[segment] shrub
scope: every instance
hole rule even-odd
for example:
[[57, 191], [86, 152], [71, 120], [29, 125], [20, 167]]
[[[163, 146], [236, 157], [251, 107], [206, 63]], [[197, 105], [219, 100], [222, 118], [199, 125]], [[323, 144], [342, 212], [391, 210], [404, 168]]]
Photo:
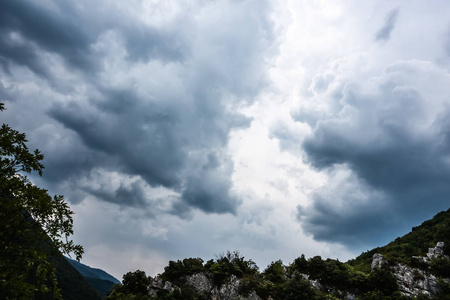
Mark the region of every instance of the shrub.
[[286, 271], [284, 266], [281, 260], [277, 260], [279, 261], [273, 262], [264, 270], [263, 274], [264, 278], [276, 284], [284, 282], [286, 279]]
[[255, 263], [251, 260], [247, 260], [236, 251], [232, 252], [228, 252], [224, 255], [222, 255], [217, 258], [216, 261], [210, 260], [205, 264], [204, 269], [212, 273], [215, 284], [220, 285], [224, 283], [233, 275], [241, 279], [245, 275], [256, 275], [258, 272], [258, 268]]

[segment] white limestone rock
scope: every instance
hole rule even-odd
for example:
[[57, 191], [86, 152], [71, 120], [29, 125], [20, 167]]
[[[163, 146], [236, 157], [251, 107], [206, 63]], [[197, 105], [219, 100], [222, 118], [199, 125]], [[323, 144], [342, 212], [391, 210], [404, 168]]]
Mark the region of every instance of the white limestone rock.
[[399, 288], [400, 292], [406, 296], [413, 297], [417, 297], [421, 294], [431, 297], [439, 291], [439, 286], [438, 279], [434, 275], [416, 268], [412, 268], [402, 264], [398, 264], [390, 268], [397, 281]]
[[[439, 285], [438, 278], [430, 273], [417, 268], [413, 268], [402, 264], [397, 264], [389, 268], [395, 277], [400, 291], [403, 295], [408, 296], [413, 298], [423, 294], [429, 297], [433, 297], [439, 290]], [[443, 253], [444, 242], [438, 242], [436, 247], [428, 249], [427, 257], [413, 257], [416, 259], [423, 262], [430, 263], [432, 259], [441, 258], [449, 259], [449, 257]], [[371, 265], [372, 269], [389, 265], [383, 256], [383, 255], [377, 253], [373, 255], [373, 260]]]
[[186, 283], [194, 288], [195, 291], [199, 293], [209, 293], [213, 288], [213, 283], [211, 279], [204, 273], [197, 273], [186, 277]]
[[[242, 280], [233, 275], [231, 277], [228, 281], [220, 286], [215, 286], [212, 277], [209, 273], [198, 273], [186, 277], [186, 284], [191, 286], [197, 293], [208, 295], [208, 299], [213, 300], [263, 300], [253, 291], [247, 296], [239, 295], [242, 287]], [[160, 290], [166, 290], [171, 292], [179, 288], [167, 281], [164, 281], [158, 277], [156, 277], [151, 282], [148, 288], [149, 294], [151, 296], [156, 294]]]
[[436, 246], [436, 247], [428, 249], [427, 258], [430, 260], [438, 258], [444, 258], [448, 259], [450, 258], [446, 255], [444, 255], [444, 242], [438, 242]]
[[242, 280], [233, 275], [232, 275], [228, 282], [224, 283], [220, 287], [216, 287], [211, 291], [211, 295], [210, 299], [213, 300], [262, 300], [253, 290], [250, 294], [246, 296], [240, 295], [240, 291], [242, 286]]
[[373, 256], [372, 260], [371, 269], [380, 268], [382, 268], [388, 265], [387, 261], [386, 260], [382, 254], [376, 253]]
[[157, 277], [156, 277], [151, 280], [149, 285], [147, 289], [148, 291], [148, 295], [151, 296], [156, 295], [159, 290], [167, 290], [168, 292], [172, 292], [177, 288], [178, 288], [168, 281], [163, 281], [161, 278]]

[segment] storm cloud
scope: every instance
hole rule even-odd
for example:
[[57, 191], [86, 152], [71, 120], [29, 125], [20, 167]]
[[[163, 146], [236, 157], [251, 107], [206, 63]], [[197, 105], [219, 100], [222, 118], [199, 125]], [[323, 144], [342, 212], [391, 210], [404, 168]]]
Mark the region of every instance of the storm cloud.
[[369, 241], [380, 240], [384, 233], [394, 227], [400, 232], [415, 219], [425, 219], [430, 217], [437, 211], [446, 209], [450, 203], [448, 199], [450, 174], [449, 134], [450, 130], [448, 99], [450, 95], [450, 77], [446, 71], [429, 62], [411, 61], [397, 63], [386, 68], [383, 74], [366, 82], [354, 82], [345, 86], [338, 101], [340, 108], [336, 113], [318, 121], [312, 133], [303, 143], [308, 162], [317, 169], [328, 171], [330, 181], [312, 194], [313, 203], [307, 207], [299, 207], [298, 218], [304, 222], [304, 228], [320, 240], [345, 241], [349, 244], [363, 244]]
[[75, 214], [75, 240], [86, 247], [85, 263], [111, 271], [118, 277], [134, 268], [147, 269], [152, 276], [161, 272], [168, 261], [192, 256], [207, 259], [228, 250], [237, 250], [256, 261], [262, 269], [276, 258], [288, 262], [303, 253], [307, 256], [321, 255], [346, 260], [371, 247], [380, 246], [448, 207], [450, 107], [449, 2], [442, 0], [431, 3], [420, 1], [325, 1], [223, 0], [203, 1], [117, 0], [99, 1], [5, 0], [0, 2], [0, 98], [7, 110], [1, 113], [2, 122], [28, 135], [30, 149], [38, 148], [45, 156], [43, 177], [30, 175], [30, 180], [54, 194], [64, 194]]
[[[142, 184], [123, 187], [123, 181], [112, 194], [100, 184], [95, 188], [75, 185], [71, 189], [79, 189], [78, 196], [70, 198], [76, 203], [88, 195], [123, 205], [144, 205], [144, 190], [161, 187], [170, 190], [180, 198], [167, 212], [185, 214], [177, 209], [182, 201], [184, 209], [196, 208], [209, 213], [234, 213], [241, 200], [232, 191], [233, 162], [226, 150], [229, 133], [235, 129], [248, 127], [252, 120], [234, 110], [238, 105], [251, 103], [266, 81], [265, 60], [275, 53], [269, 47], [274, 41], [272, 25], [266, 11], [269, 7], [267, 3], [215, 1], [204, 5], [190, 4], [159, 4], [149, 8], [142, 3], [132, 11], [118, 3], [106, 2], [94, 7], [86, 2], [46, 2], [44, 6], [34, 1], [3, 1], [0, 8], [0, 53], [4, 73], [8, 79], [18, 76], [18, 67], [25, 67], [44, 80], [55, 99], [51, 101], [35, 95], [36, 101], [46, 103], [48, 122], [55, 121], [73, 134], [64, 134], [65, 144], [57, 149], [49, 148], [47, 140], [35, 145], [46, 154], [46, 178], [55, 188], [81, 182], [86, 178], [97, 180], [92, 174], [103, 170], [114, 171], [125, 181], [132, 175]], [[165, 11], [168, 15], [157, 23], [143, 19], [160, 10]], [[17, 92], [4, 87], [3, 97], [19, 96]], [[142, 15], [140, 9], [147, 9], [148, 16]], [[7, 99], [17, 103], [22, 99]]]

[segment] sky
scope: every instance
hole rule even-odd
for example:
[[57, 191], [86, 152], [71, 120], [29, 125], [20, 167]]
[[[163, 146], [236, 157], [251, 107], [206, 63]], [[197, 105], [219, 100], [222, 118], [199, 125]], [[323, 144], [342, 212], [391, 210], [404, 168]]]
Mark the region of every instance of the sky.
[[345, 261], [377, 246], [382, 246], [450, 206], [450, 2], [443, 0], [378, 1], [198, 0], [187, 1], [155, 0], [106, 1], [6, 0], [0, 1], [0, 98], [7, 110], [1, 113], [1, 122], [27, 134], [30, 149], [38, 148], [45, 156], [43, 177], [32, 174], [29, 179], [52, 194], [63, 194], [74, 213], [74, 241], [84, 246], [83, 263], [104, 270], [121, 280], [124, 273], [140, 269], [152, 276], [162, 272], [169, 261], [198, 256], [208, 261], [227, 251], [239, 251], [245, 258], [254, 260], [262, 270], [272, 261], [282, 259], [286, 265], [302, 254]]

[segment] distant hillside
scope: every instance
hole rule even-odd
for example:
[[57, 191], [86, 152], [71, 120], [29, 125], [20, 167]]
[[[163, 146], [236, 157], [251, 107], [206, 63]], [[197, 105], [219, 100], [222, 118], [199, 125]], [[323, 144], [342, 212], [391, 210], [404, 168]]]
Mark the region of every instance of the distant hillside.
[[116, 284], [116, 283], [120, 283], [120, 281], [111, 275], [104, 271], [100, 269], [90, 267], [75, 260], [66, 257], [70, 264], [76, 268], [83, 276], [93, 278], [101, 279], [110, 281]]
[[358, 257], [347, 262], [350, 265], [361, 271], [369, 272], [372, 260], [372, 256], [376, 253], [382, 254], [390, 263], [402, 263], [410, 266], [416, 264], [412, 256], [424, 256], [428, 249], [434, 247], [438, 241], [445, 242], [444, 251], [446, 255], [450, 255], [450, 208], [449, 210], [441, 212], [436, 215], [431, 219], [424, 222], [419, 226], [413, 227], [411, 232], [401, 237], [397, 238], [386, 246], [376, 248], [363, 253]]
[[[103, 298], [92, 285], [87, 281], [85, 277], [78, 272], [64, 257], [65, 256], [59, 254], [55, 256], [50, 257], [51, 263], [55, 266], [58, 286], [61, 290], [62, 298], [65, 300], [99, 300]], [[34, 299], [53, 299], [52, 295], [36, 295]]]
[[113, 289], [114, 285], [120, 283], [120, 281], [111, 275], [100, 269], [92, 268], [77, 261], [66, 257], [67, 261], [80, 273], [84, 276], [91, 285], [103, 296], [105, 296], [107, 292]]

